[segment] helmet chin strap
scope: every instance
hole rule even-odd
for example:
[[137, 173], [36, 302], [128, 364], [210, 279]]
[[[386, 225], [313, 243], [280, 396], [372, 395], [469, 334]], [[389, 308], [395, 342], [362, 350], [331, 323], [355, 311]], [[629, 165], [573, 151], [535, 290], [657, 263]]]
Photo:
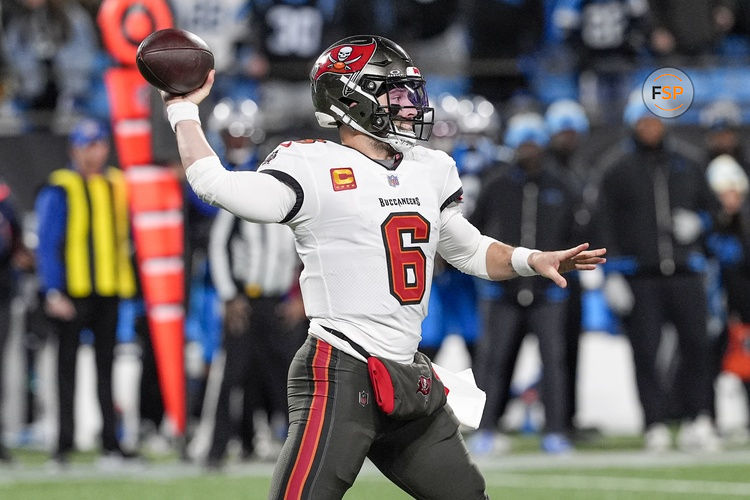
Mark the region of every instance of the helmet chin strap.
[[411, 150], [416, 145], [417, 137], [412, 137], [387, 133], [386, 137], [379, 137], [366, 131], [360, 127], [357, 126], [356, 128], [370, 137], [378, 141], [383, 142], [391, 146], [396, 151], [400, 153], [405, 153]]
[[[410, 132], [404, 131], [402, 135], [391, 132], [387, 132], [385, 137], [379, 137], [367, 132], [364, 132], [377, 140], [389, 144], [396, 152], [405, 153], [412, 149], [416, 145], [417, 139], [413, 132], [409, 135], [405, 135]], [[391, 128], [397, 128], [391, 121]]]
[[397, 151], [401, 153], [405, 153], [412, 149], [416, 144], [416, 137], [408, 137], [391, 134], [388, 134], [386, 138], [379, 138], [377, 139], [386, 142], [391, 146]]
[[416, 145], [417, 137], [412, 137], [388, 133], [386, 137], [379, 137], [366, 130], [357, 123], [349, 116], [332, 106], [331, 109], [338, 117], [341, 122], [370, 137], [378, 141], [389, 144], [394, 150], [401, 153], [405, 153], [412, 149]]

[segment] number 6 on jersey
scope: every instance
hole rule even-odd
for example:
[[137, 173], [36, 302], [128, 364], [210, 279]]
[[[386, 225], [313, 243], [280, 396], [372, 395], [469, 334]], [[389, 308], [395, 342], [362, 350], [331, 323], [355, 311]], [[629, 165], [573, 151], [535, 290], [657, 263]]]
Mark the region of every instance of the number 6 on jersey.
[[403, 238], [405, 234], [409, 234], [411, 238], [411, 243], [425, 243], [429, 242], [430, 224], [423, 216], [416, 212], [390, 214], [382, 224], [381, 229], [386, 252], [386, 257], [389, 275], [390, 293], [403, 305], [411, 305], [420, 303], [425, 293], [426, 258], [420, 247], [405, 246]]

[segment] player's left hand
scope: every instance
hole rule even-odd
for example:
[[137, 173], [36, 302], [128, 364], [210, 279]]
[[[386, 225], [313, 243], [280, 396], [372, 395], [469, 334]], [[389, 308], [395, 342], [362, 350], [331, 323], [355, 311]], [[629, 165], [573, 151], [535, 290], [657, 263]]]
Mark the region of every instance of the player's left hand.
[[539, 274], [554, 281], [557, 285], [563, 288], [567, 287], [567, 281], [561, 274], [567, 272], [574, 270], [582, 271], [595, 269], [597, 265], [602, 264], [607, 260], [603, 257], [606, 253], [606, 249], [602, 248], [591, 250], [587, 250], [590, 244], [584, 243], [566, 250], [542, 252], [534, 252], [529, 257], [529, 265]]

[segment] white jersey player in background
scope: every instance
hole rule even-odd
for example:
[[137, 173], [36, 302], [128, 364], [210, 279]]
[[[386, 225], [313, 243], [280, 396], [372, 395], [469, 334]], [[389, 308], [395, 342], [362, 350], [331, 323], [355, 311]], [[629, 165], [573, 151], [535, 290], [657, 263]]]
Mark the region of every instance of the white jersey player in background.
[[587, 250], [588, 244], [561, 251], [542, 251], [510, 246], [481, 235], [460, 213], [461, 187], [454, 161], [446, 154], [414, 145], [430, 136], [432, 117], [420, 72], [402, 48], [384, 37], [355, 35], [328, 47], [315, 63], [310, 76], [316, 117], [322, 126], [339, 128], [341, 144], [318, 140], [281, 143], [255, 172], [232, 172], [224, 169], [205, 139], [198, 119], [197, 104], [208, 95], [213, 81], [212, 73], [203, 87], [184, 97], [164, 96], [191, 187], [205, 200], [252, 222], [282, 222], [292, 228], [304, 269], [300, 281], [306, 313], [310, 320], [310, 336], [293, 360], [289, 373], [288, 394], [290, 432], [275, 471], [269, 498], [341, 498], [354, 481], [366, 456], [388, 477], [415, 498], [486, 499], [484, 480], [469, 457], [450, 408], [446, 406], [427, 417], [408, 421], [392, 420], [373, 403], [366, 364], [345, 339], [352, 340], [374, 355], [404, 363], [412, 362], [420, 337], [420, 325], [426, 314], [435, 253], [462, 271], [495, 281], [539, 273], [566, 287], [562, 273], [575, 269], [588, 271], [604, 261], [605, 249]]

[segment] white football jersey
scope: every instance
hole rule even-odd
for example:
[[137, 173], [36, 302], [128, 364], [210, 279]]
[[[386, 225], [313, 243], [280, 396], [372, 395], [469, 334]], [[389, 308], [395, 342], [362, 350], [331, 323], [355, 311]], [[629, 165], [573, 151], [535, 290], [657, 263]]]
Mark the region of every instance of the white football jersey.
[[445, 153], [417, 146], [405, 154], [396, 169], [390, 170], [354, 149], [332, 142], [317, 140], [281, 143], [264, 162], [259, 171], [272, 175], [293, 188], [297, 195], [297, 202], [284, 221], [293, 229], [298, 253], [304, 265], [300, 280], [306, 313], [311, 321], [311, 333], [347, 352], [356, 355], [345, 342], [326, 331], [326, 327], [339, 331], [374, 355], [410, 363], [420, 341], [422, 321], [427, 312], [434, 260], [440, 236], [441, 210], [461, 198], [461, 184], [453, 160]]

